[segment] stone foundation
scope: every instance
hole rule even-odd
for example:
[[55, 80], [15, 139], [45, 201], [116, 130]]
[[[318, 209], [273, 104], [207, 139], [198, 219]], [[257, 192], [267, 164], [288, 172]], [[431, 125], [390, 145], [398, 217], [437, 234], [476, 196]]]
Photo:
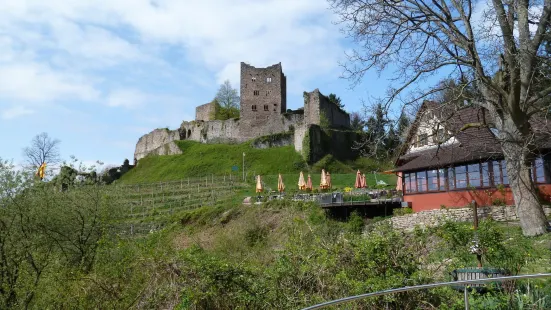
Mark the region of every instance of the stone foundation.
[[[460, 222], [473, 222], [473, 210], [470, 208], [450, 208], [448, 209], [442, 209], [422, 211], [417, 213], [400, 216], [396, 216], [386, 220], [390, 222], [394, 228], [407, 231], [413, 230], [416, 226], [423, 227], [432, 227], [442, 225], [446, 220], [450, 220]], [[486, 219], [491, 218], [497, 221], [503, 222], [512, 221], [518, 221], [515, 206], [491, 206], [487, 207], [478, 207], [478, 219]], [[551, 213], [551, 206], [545, 206], [544, 208], [545, 214], [549, 216]]]

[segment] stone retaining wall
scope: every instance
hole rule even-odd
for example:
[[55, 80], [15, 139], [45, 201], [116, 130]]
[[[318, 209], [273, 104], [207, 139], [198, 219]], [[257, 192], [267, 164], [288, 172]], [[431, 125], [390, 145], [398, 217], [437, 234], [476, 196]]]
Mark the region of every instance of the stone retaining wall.
[[[451, 220], [460, 222], [473, 221], [473, 212], [472, 208], [449, 208], [443, 209], [422, 211], [417, 213], [400, 216], [396, 216], [388, 219], [394, 228], [408, 231], [413, 230], [415, 226], [426, 227], [437, 226], [444, 223], [447, 220]], [[478, 207], [478, 218], [483, 219], [492, 218], [497, 221], [518, 221], [515, 206], [490, 206], [488, 207]], [[544, 208], [545, 214], [549, 216], [551, 213], [551, 206], [545, 206]]]

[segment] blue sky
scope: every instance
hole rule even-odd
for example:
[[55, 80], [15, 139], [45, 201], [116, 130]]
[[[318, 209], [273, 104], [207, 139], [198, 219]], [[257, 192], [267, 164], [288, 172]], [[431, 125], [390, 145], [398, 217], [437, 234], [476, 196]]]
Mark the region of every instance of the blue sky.
[[239, 65], [241, 60], [259, 68], [281, 62], [287, 78], [288, 108], [302, 107], [302, 92], [319, 88], [323, 94], [335, 93], [342, 98], [348, 112], [361, 110], [361, 99], [383, 95], [388, 81], [373, 74], [368, 75], [362, 84], [350, 91], [349, 82], [340, 78], [342, 70], [337, 63], [345, 60], [345, 52], [354, 47], [332, 22], [335, 18], [325, 1], [319, 0], [101, 0], [58, 0], [42, 1], [3, 0], [0, 4], [0, 124], [1, 158], [22, 162], [21, 149], [28, 145], [33, 136], [43, 131], [61, 140], [60, 147], [63, 159], [73, 155], [87, 164], [99, 160], [107, 164], [120, 164], [125, 158], [132, 159], [135, 145], [139, 137], [158, 127], [177, 128], [183, 120], [193, 120], [196, 106], [211, 101], [223, 80], [229, 79], [234, 87], [239, 88]]

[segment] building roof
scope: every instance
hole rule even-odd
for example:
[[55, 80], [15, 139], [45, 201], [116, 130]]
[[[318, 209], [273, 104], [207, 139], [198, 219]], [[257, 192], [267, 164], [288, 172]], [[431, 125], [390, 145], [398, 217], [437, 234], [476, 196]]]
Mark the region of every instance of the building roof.
[[[473, 161], [485, 160], [502, 157], [501, 147], [497, 139], [488, 127], [483, 127], [475, 126], [469, 127], [464, 125], [478, 123], [488, 123], [488, 117], [485, 109], [478, 106], [455, 107], [448, 105], [441, 105], [435, 102], [425, 101], [421, 107], [408, 133], [405, 144], [403, 145], [398, 158], [395, 163], [396, 167], [393, 171], [408, 171], [449, 166], [455, 164]], [[434, 116], [440, 121], [440, 126], [442, 126], [454, 136], [457, 142], [452, 144], [436, 146], [426, 150], [406, 153], [413, 140], [422, 119], [425, 115]]]

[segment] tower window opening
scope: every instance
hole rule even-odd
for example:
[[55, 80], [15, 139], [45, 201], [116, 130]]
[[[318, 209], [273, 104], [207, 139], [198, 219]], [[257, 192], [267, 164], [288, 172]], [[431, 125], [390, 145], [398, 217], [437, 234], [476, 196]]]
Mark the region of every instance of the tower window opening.
[[252, 105], [252, 111], [257, 111], [257, 106], [256, 105]]
[[255, 96], [259, 95], [259, 91], [258, 90], [254, 90], [256, 91], [253, 91], [253, 93]]
[[268, 105], [264, 105], [264, 111], [269, 111], [269, 109]]
[[270, 77], [269, 76], [266, 80], [266, 82], [271, 83], [272, 82], [272, 78]]
[[256, 81], [256, 77], [252, 77], [252, 81], [255, 82]]

